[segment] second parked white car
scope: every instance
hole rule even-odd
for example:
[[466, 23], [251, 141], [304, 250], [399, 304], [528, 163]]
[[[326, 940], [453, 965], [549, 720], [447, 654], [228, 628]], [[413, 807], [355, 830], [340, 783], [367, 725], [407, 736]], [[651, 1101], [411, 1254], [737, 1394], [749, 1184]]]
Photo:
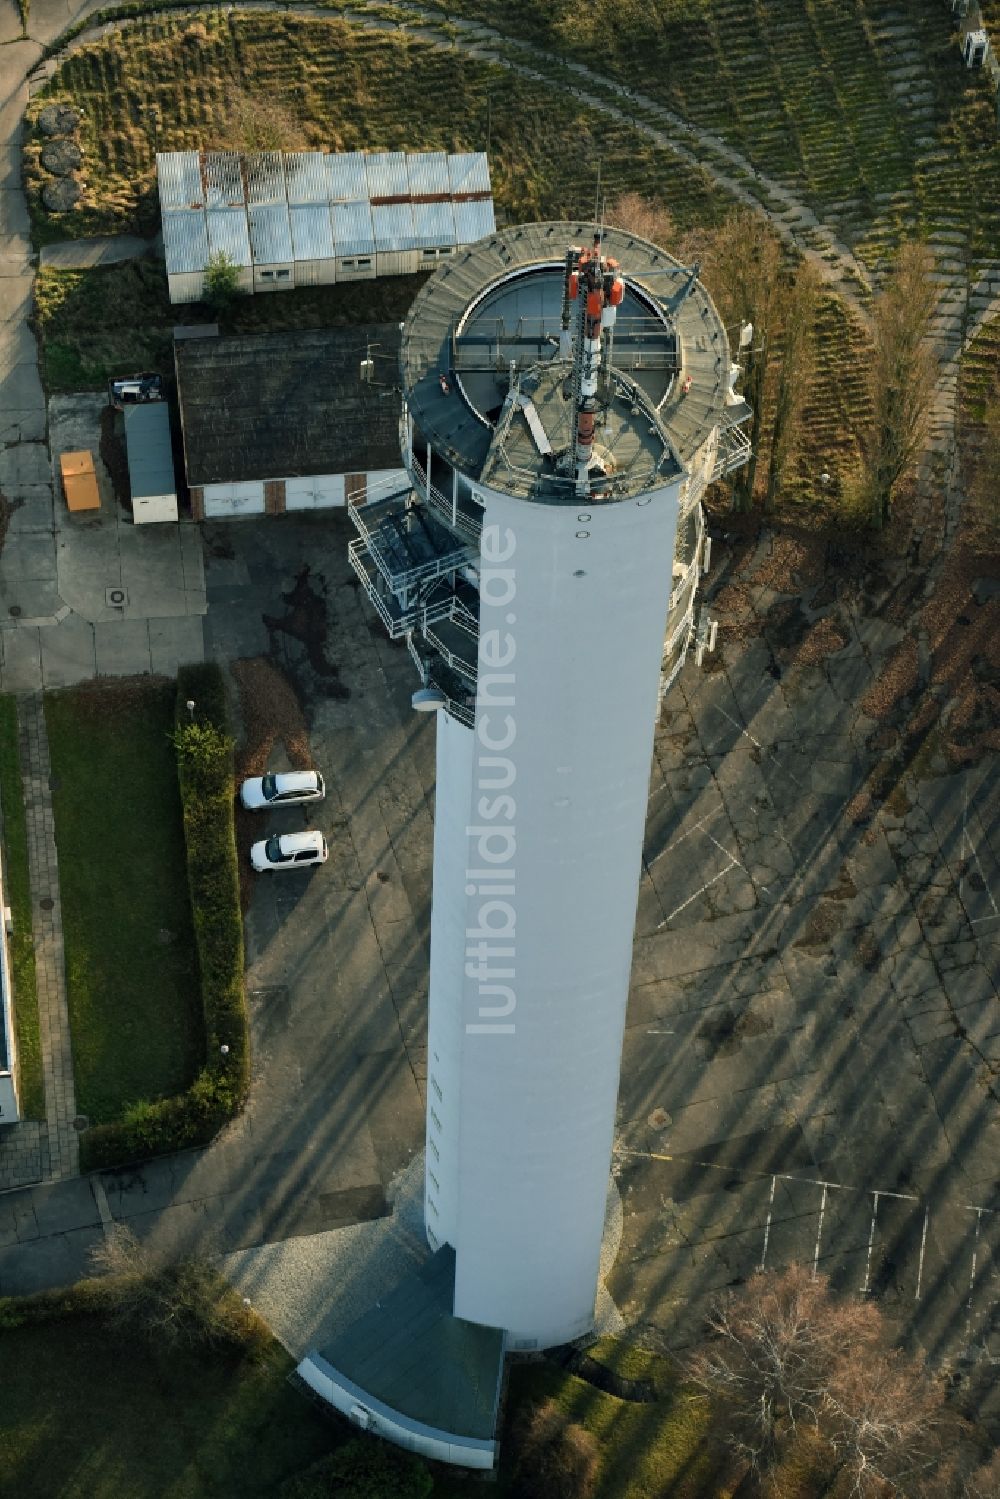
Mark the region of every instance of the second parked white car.
[[297, 771], [277, 774], [269, 774], [244, 781], [240, 792], [242, 804], [249, 809], [256, 809], [319, 801], [325, 797], [325, 785], [322, 776], [316, 771]]
[[252, 867], [256, 871], [295, 869], [325, 862], [328, 857], [328, 847], [325, 839], [319, 831], [313, 830], [299, 833], [276, 835], [252, 845], [250, 853]]

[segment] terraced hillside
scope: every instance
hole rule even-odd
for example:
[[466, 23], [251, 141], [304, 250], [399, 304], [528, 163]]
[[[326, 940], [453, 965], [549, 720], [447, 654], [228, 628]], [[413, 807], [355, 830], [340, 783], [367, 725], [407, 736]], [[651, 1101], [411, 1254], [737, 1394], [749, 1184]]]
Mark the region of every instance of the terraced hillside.
[[999, 315], [986, 323], [966, 349], [961, 368], [958, 423], [964, 473], [971, 497], [967, 519], [969, 540], [981, 552], [996, 552], [1000, 544], [1000, 493], [998, 485], [996, 437], [987, 432], [987, 417], [994, 428], [1000, 408], [1000, 319]]
[[1000, 212], [1000, 157], [993, 100], [985, 76], [963, 68], [945, 4], [929, 0], [909, 5], [880, 0], [665, 0], [653, 5], [596, 3], [582, 12], [566, 0], [540, 6], [529, 0], [513, 0], [499, 12], [486, 0], [449, 0], [447, 10], [529, 42], [541, 65], [547, 52], [584, 64], [594, 76], [617, 80], [739, 148], [758, 170], [794, 186], [815, 213], [838, 227], [874, 267], [904, 227], [931, 235], [960, 224], [971, 260], [995, 257], [995, 228]]
[[[601, 159], [606, 179], [625, 189], [654, 194], [668, 201], [677, 225], [712, 223], [726, 208], [705, 171], [573, 101], [504, 71], [406, 37], [365, 31], [338, 18], [210, 13], [193, 20], [153, 17], [73, 53], [28, 110], [29, 127], [44, 104], [65, 97], [83, 110], [84, 209], [73, 216], [72, 233], [158, 228], [154, 151], [204, 147], [246, 148], [250, 131], [285, 149], [482, 149], [489, 141], [495, 197], [511, 220], [592, 214], [596, 179], [580, 169], [581, 158]], [[26, 187], [36, 215], [40, 177], [36, 171], [40, 138], [26, 152]]]

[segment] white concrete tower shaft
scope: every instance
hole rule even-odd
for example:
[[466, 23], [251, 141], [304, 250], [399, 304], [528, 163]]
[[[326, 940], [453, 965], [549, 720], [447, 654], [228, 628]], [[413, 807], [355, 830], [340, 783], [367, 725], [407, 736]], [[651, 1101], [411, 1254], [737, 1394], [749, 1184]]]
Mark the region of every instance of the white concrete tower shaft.
[[[480, 583], [480, 676], [475, 731], [440, 716], [432, 949], [428, 1164], [443, 1188], [428, 1194], [428, 1227], [457, 1248], [455, 1315], [507, 1329], [510, 1346], [545, 1346], [575, 1338], [592, 1324], [606, 1197], [677, 510], [677, 487], [601, 509], [534, 506], [498, 493], [486, 493]], [[458, 984], [453, 964], [460, 938], [465, 953]]]
[[429, 1245], [454, 1261], [454, 1316], [504, 1330], [508, 1347], [543, 1347], [573, 1339], [592, 1326], [613, 1136], [657, 701], [682, 667], [690, 641], [708, 639], [695, 614], [704, 538], [701, 496], [706, 485], [746, 460], [748, 409], [733, 390], [727, 333], [695, 272], [635, 235], [579, 224], [515, 226], [480, 242], [434, 275], [418, 295], [403, 331], [404, 457], [410, 481], [351, 502], [359, 537], [349, 552], [360, 582], [393, 638], [405, 639], [422, 678], [413, 706], [438, 713], [428, 1044], [425, 1223]]

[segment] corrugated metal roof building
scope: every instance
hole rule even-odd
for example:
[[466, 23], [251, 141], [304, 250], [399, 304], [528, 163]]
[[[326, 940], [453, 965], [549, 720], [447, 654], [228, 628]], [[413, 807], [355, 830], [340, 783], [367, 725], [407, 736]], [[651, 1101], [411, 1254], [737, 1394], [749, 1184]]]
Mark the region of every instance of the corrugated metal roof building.
[[330, 203], [362, 201], [368, 198], [367, 177], [364, 154], [359, 151], [328, 156], [326, 160]]
[[288, 204], [287, 191], [282, 153], [276, 151], [248, 154], [243, 157], [243, 169], [247, 204], [252, 205]]
[[336, 279], [334, 237], [329, 206], [325, 204], [309, 204], [290, 207], [295, 280], [297, 285], [332, 284]]
[[377, 275], [411, 274], [419, 268], [420, 255], [415, 240], [413, 208], [409, 200], [401, 202], [386, 203], [372, 202], [372, 219], [375, 243]]
[[336, 260], [336, 279], [340, 281], [374, 279], [376, 274], [375, 243], [371, 203], [366, 199], [333, 204], [330, 209]]
[[290, 288], [294, 287], [293, 270], [294, 254], [290, 218], [290, 209], [285, 201], [250, 205], [247, 212], [254, 290]]
[[406, 154], [401, 152], [379, 152], [366, 155], [365, 162], [368, 184], [368, 195], [374, 207], [379, 200], [401, 200], [409, 198], [410, 193]]
[[193, 151], [160, 154], [157, 159], [158, 178], [161, 206], [163, 210], [191, 210], [204, 208], [204, 195], [199, 154]]
[[204, 274], [210, 254], [222, 252], [238, 267], [240, 288], [249, 292], [404, 274], [423, 269], [495, 230], [487, 159], [484, 153], [364, 153], [196, 152], [158, 153], [157, 166], [170, 300], [175, 303], [198, 301], [204, 294]]

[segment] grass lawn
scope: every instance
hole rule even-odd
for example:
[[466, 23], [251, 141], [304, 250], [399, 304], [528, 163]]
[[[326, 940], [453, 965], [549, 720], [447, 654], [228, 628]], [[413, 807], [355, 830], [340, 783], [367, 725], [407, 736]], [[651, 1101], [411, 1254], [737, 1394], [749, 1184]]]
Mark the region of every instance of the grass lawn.
[[659, 1398], [650, 1404], [622, 1400], [552, 1366], [523, 1366], [511, 1373], [510, 1408], [553, 1398], [571, 1420], [585, 1427], [597, 1440], [601, 1457], [596, 1499], [647, 1499], [664, 1494], [674, 1499], [712, 1499], [727, 1492], [705, 1444], [710, 1428], [709, 1402], [686, 1391], [666, 1361], [642, 1350], [605, 1339], [590, 1354], [630, 1379], [652, 1379]]
[[[0, 1405], [0, 1448], [4, 1455], [4, 1492], [30, 1494], [33, 1499], [226, 1499], [276, 1495], [282, 1480], [337, 1444], [347, 1429], [320, 1416], [306, 1398], [286, 1384], [292, 1362], [275, 1343], [262, 1363], [235, 1362], [205, 1352], [151, 1356], [145, 1345], [133, 1346], [98, 1316], [84, 1315], [0, 1331], [0, 1360], [18, 1373]], [[661, 1359], [610, 1343], [594, 1351], [630, 1377], [655, 1378], [659, 1399], [650, 1405], [622, 1401], [548, 1365], [521, 1365], [512, 1371], [507, 1418], [521, 1406], [552, 1398], [596, 1436], [602, 1453], [597, 1499], [724, 1499], [723, 1476], [708, 1453], [709, 1408], [705, 1401], [684, 1391]], [[441, 1499], [475, 1499], [483, 1493], [482, 1480], [459, 1477], [438, 1466], [433, 1494]], [[503, 1472], [493, 1491], [502, 1496], [515, 1492], [509, 1473]]]
[[[273, 1499], [286, 1479], [344, 1440], [347, 1426], [324, 1416], [286, 1381], [293, 1362], [273, 1343], [257, 1364], [207, 1352], [156, 1354], [111, 1329], [100, 1315], [89, 1313], [4, 1329], [0, 1318], [0, 1360], [17, 1374], [0, 1403], [0, 1449], [3, 1453], [3, 1492], [53, 1499]], [[601, 1456], [595, 1499], [729, 1499], [733, 1469], [709, 1441], [713, 1423], [710, 1403], [682, 1385], [669, 1363], [648, 1352], [608, 1338], [590, 1350], [592, 1356], [627, 1378], [652, 1383], [657, 1397], [651, 1404], [621, 1400], [547, 1363], [515, 1365], [511, 1373], [507, 1405], [507, 1426], [521, 1407], [551, 1399], [596, 1437]], [[802, 1443], [783, 1463], [781, 1492], [793, 1499], [813, 1499], [826, 1492], [821, 1457]], [[434, 1499], [482, 1499], [483, 1481], [434, 1468]], [[507, 1442], [498, 1482], [487, 1487], [500, 1497], [515, 1494]]]
[[0, 1331], [0, 1362], [9, 1373], [0, 1410], [1, 1492], [43, 1499], [272, 1499], [284, 1479], [333, 1447], [337, 1433], [287, 1381], [292, 1362], [276, 1343], [261, 1365], [231, 1361], [204, 1352], [166, 1357], [151, 1354], [146, 1344], [132, 1344], [98, 1317], [87, 1316]]
[[567, 92], [399, 34], [369, 33], [336, 17], [207, 12], [195, 17], [148, 16], [72, 54], [29, 105], [24, 184], [36, 223], [52, 222], [38, 204], [43, 175], [36, 164], [42, 141], [33, 123], [45, 103], [70, 101], [82, 111], [80, 134], [86, 188], [80, 209], [58, 218], [68, 234], [88, 234], [127, 229], [151, 235], [159, 227], [154, 152], [190, 149], [481, 150], [489, 143], [494, 199], [511, 221], [592, 214], [598, 159], [609, 196], [630, 190], [661, 195], [681, 228], [722, 218], [727, 203], [704, 171], [636, 133], [626, 120], [617, 121], [587, 108]]
[[117, 1120], [129, 1103], [176, 1094], [188, 1087], [202, 1060], [204, 1033], [187, 881], [175, 755], [171, 740], [176, 692], [172, 682], [92, 684], [47, 696], [46, 711], [54, 784], [53, 796], [77, 1104], [94, 1124]]
[[26, 822], [18, 747], [18, 735], [15, 702], [12, 696], [0, 696], [0, 806], [2, 810], [6, 877], [5, 895], [12, 912], [13, 929], [10, 946], [21, 1111], [25, 1118], [44, 1118], [45, 1107], [32, 929]]
[[[49, 392], [105, 389], [109, 377], [130, 370], [150, 369], [160, 371], [170, 383], [173, 377], [173, 327], [178, 323], [215, 322], [217, 317], [203, 303], [172, 307], [168, 299], [166, 277], [162, 263], [152, 257], [116, 265], [72, 272], [43, 266], [35, 279], [36, 325], [42, 337], [44, 381]], [[299, 289], [293, 295], [247, 296], [238, 300], [225, 324], [225, 331], [235, 333], [402, 320], [424, 278], [399, 277], [371, 283]]]

